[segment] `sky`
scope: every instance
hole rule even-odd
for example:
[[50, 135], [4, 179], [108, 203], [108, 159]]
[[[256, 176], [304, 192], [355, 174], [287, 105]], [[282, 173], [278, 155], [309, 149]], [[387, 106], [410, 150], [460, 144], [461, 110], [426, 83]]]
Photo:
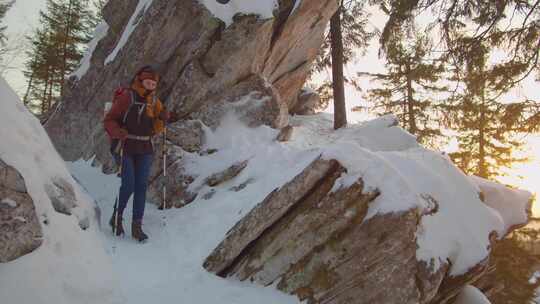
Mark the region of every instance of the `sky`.
[[[29, 33], [39, 25], [39, 9], [45, 9], [45, 0], [17, 0], [6, 16], [4, 24], [8, 26], [7, 33], [9, 38], [19, 37]], [[528, 144], [526, 148], [533, 161], [527, 164], [517, 166], [511, 170], [509, 177], [502, 178], [504, 181], [531, 191], [540, 195], [540, 135], [531, 135], [527, 137]], [[384, 61], [378, 57], [378, 48], [377, 43], [373, 43], [365, 56], [357, 60], [345, 68], [346, 75], [354, 76], [358, 71], [384, 72]], [[540, 101], [540, 84], [531, 77], [510, 93], [506, 95], [508, 98], [521, 100], [527, 98]], [[351, 123], [366, 120], [369, 114], [353, 112], [350, 109], [363, 103], [363, 93], [348, 87], [346, 91], [346, 100], [348, 111], [348, 118]], [[22, 68], [25, 58], [21, 56], [15, 63], [20, 69], [6, 72], [5, 79], [16, 91], [20, 95], [25, 91], [26, 81], [22, 73]], [[370, 19], [371, 26], [381, 29], [387, 19], [378, 17], [375, 12], [374, 17]], [[374, 85], [369, 79], [364, 78], [360, 80], [361, 87], [368, 89]], [[332, 104], [326, 111], [332, 113]], [[536, 213], [540, 216], [540, 204]], [[331, 77], [329, 70], [326, 76]]]
[[[6, 15], [4, 23], [8, 27], [6, 31], [9, 39], [14, 39], [31, 33], [39, 24], [39, 9], [45, 9], [45, 0], [17, 0], [13, 6]], [[5, 77], [8, 83], [20, 94], [24, 89], [26, 85], [26, 80], [22, 73], [21, 69], [13, 71], [8, 71]], [[18, 67], [22, 68], [25, 58], [21, 56], [13, 63]]]

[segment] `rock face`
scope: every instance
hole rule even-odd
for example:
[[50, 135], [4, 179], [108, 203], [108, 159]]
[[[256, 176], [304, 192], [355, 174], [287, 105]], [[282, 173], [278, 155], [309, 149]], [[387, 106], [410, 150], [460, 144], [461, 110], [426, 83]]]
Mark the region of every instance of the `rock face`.
[[297, 101], [294, 106], [290, 110], [290, 114], [306, 115], [310, 115], [315, 114], [315, 110], [320, 102], [320, 97], [317, 92], [316, 92], [311, 89], [303, 88], [299, 94]]
[[293, 126], [289, 125], [280, 130], [280, 132], [276, 138], [276, 140], [280, 141], [281, 142], [286, 142], [290, 140], [292, 136], [294, 130]]
[[75, 203], [76, 199], [75, 194], [71, 185], [67, 182], [61, 178], [57, 178], [53, 180], [52, 179], [51, 184], [45, 184], [45, 189], [50, 200], [51, 200], [53, 207], [57, 212], [62, 213], [67, 215], [71, 215], [71, 209], [75, 207]]
[[199, 151], [203, 143], [204, 133], [202, 127], [202, 123], [198, 121], [194, 120], [183, 120], [168, 127], [167, 134], [167, 138], [171, 143], [180, 147], [185, 151], [190, 152], [195, 152]]
[[7, 165], [0, 158], [0, 263], [8, 262], [28, 253], [40, 246], [42, 242], [42, 231], [36, 213], [32, 199], [28, 193], [22, 176], [12, 167]]
[[[275, 128], [281, 128], [287, 125], [288, 110], [297, 103], [298, 94], [304, 84], [311, 65], [324, 38], [324, 31], [338, 4], [338, 0], [321, 0], [301, 1], [293, 11], [295, 0], [281, 1], [274, 13], [274, 18], [262, 19], [255, 15], [236, 15], [231, 25], [227, 27], [196, 0], [154, 0], [144, 13], [136, 18], [137, 26], [111, 63], [105, 64], [107, 57], [113, 52], [137, 6], [138, 0], [108, 1], [103, 13], [109, 28], [107, 35], [99, 41], [92, 55], [90, 67], [81, 79], [71, 78], [64, 96], [55, 113], [47, 122], [46, 128], [57, 150], [67, 160], [88, 159], [95, 155], [95, 165], [102, 165], [105, 172], [112, 173], [114, 165], [108, 151], [109, 145], [101, 123], [104, 103], [110, 101], [115, 87], [128, 85], [137, 69], [146, 64], [157, 65], [162, 75], [158, 94], [170, 109], [177, 111], [182, 119], [169, 128], [169, 139], [189, 152], [197, 152], [202, 142], [202, 132], [197, 126], [186, 135], [184, 131], [194, 125], [190, 121], [199, 119], [209, 127], [215, 127], [227, 111], [235, 111], [251, 126], [266, 124]], [[149, 188], [161, 188], [158, 184], [152, 183]], [[162, 166], [156, 156], [156, 166]]]
[[414, 208], [404, 212], [378, 215], [365, 220], [369, 204], [380, 195], [377, 190], [366, 191], [361, 177], [350, 185], [339, 189], [333, 189], [335, 182], [347, 170], [335, 160], [326, 160], [319, 158], [288, 183], [270, 194], [227, 233], [226, 237], [210, 255], [203, 265], [207, 270], [221, 276], [253, 281], [265, 286], [277, 284], [277, 288], [310, 303], [451, 303], [465, 285], [475, 282], [485, 273], [488, 264], [486, 259], [461, 276], [453, 277], [448, 275], [450, 264], [442, 260], [442, 266], [436, 270], [432, 266], [417, 260], [416, 253], [417, 248], [416, 235], [422, 214], [421, 210]]
[[206, 184], [211, 187], [214, 187], [235, 177], [247, 166], [248, 162], [247, 160], [234, 164], [225, 170], [221, 172], [216, 173], [212, 175], [206, 179]]

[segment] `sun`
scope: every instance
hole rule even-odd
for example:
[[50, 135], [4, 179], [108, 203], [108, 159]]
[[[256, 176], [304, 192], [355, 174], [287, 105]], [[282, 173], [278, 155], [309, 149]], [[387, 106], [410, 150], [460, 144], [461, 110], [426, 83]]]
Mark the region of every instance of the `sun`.
[[[540, 193], [540, 135], [536, 135], [527, 137], [526, 154], [532, 158], [527, 163], [517, 164], [512, 168], [507, 171], [508, 176], [501, 176], [496, 179], [502, 182], [514, 186], [518, 188], [532, 192], [537, 198]], [[535, 201], [533, 205], [532, 211], [533, 217], [540, 217], [540, 204]]]

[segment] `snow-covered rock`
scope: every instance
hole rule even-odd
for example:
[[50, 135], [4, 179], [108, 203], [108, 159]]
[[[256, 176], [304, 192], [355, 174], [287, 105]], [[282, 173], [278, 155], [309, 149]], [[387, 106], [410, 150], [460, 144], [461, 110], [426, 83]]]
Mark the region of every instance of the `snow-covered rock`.
[[12, 167], [4, 163], [0, 157], [0, 263], [11, 261], [36, 249], [42, 242], [42, 231], [37, 217], [32, 199], [28, 194], [22, 176]]
[[197, 111], [192, 115], [194, 118], [199, 119], [208, 127], [216, 128], [222, 120], [224, 115], [231, 111], [235, 112], [245, 123], [251, 127], [256, 127], [260, 125], [268, 125], [274, 128], [281, 128], [286, 126], [288, 122], [288, 114], [287, 105], [282, 102], [281, 98], [275, 88], [268, 84], [264, 79], [259, 76], [254, 76], [245, 80], [234, 86], [222, 94], [211, 99]]
[[[357, 303], [427, 303], [431, 301], [445, 302], [457, 295], [463, 285], [479, 277], [487, 265], [493, 233], [503, 237], [511, 220], [481, 201], [477, 185], [461, 172], [446, 155], [424, 149], [410, 139], [410, 135], [397, 126], [394, 117], [389, 116], [360, 125], [351, 125], [344, 129], [333, 132], [331, 121], [322, 114], [311, 116], [300, 116], [291, 118], [296, 131], [286, 147], [319, 153], [321, 159], [315, 159], [300, 173], [286, 184], [278, 187], [263, 200], [227, 233], [225, 239], [208, 258], [204, 265], [208, 270], [222, 276], [254, 281], [264, 285], [276, 284], [279, 289], [315, 303], [349, 303], [353, 297]], [[529, 196], [515, 197], [508, 209], [520, 214], [530, 207]], [[227, 131], [243, 139], [242, 131], [236, 129]], [[248, 144], [237, 144], [236, 155]], [[201, 160], [198, 166], [206, 166]], [[267, 162], [273, 163], [271, 155]], [[528, 221], [525, 216], [520, 223]]]
[[468, 285], [463, 288], [463, 289], [458, 296], [453, 304], [491, 304], [491, 303], [485, 296], [482, 292], [473, 286], [469, 285]]
[[255, 14], [264, 19], [268, 19], [273, 17], [273, 13], [275, 9], [279, 8], [278, 0], [232, 0], [228, 3], [224, 5], [214, 0], [197, 0], [210, 10], [212, 14], [224, 22], [229, 27], [233, 22], [234, 16], [238, 14]]
[[94, 202], [75, 182], [68, 171], [64, 162], [57, 153], [40, 123], [25, 107], [4, 79], [0, 78], [0, 137], [2, 141], [0, 148], [0, 202], [0, 254], [0, 269], [0, 295], [3, 303], [124, 303], [116, 289], [116, 282], [110, 270], [110, 261], [98, 236], [100, 232], [96, 218]]
[[315, 114], [315, 110], [320, 102], [320, 98], [319, 94], [312, 89], [306, 87], [301, 90], [299, 94], [296, 102], [290, 109], [290, 114], [305, 115], [310, 115]]
[[505, 235], [514, 229], [521, 227], [527, 222], [530, 215], [531, 215], [530, 202], [532, 195], [530, 192], [518, 189], [512, 189], [500, 184], [475, 176], [471, 176], [470, 179], [478, 186], [479, 190], [482, 194], [483, 200], [487, 205], [497, 211], [505, 224], [503, 234]]

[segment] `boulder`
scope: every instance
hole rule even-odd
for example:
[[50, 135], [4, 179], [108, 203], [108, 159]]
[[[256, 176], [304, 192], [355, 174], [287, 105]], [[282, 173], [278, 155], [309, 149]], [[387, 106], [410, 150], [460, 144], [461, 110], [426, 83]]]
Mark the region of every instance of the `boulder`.
[[290, 114], [303, 115], [311, 115], [316, 113], [315, 109], [316, 109], [320, 102], [320, 97], [318, 93], [309, 88], [303, 88], [300, 92], [298, 96], [298, 100], [290, 110]]
[[248, 178], [248, 179], [241, 183], [230, 188], [228, 189], [231, 191], [239, 192], [240, 191], [247, 187], [247, 186], [255, 181], [253, 178]]
[[288, 118], [286, 105], [282, 103], [279, 95], [274, 88], [265, 81], [267, 80], [255, 75], [236, 85], [221, 95], [213, 98], [200, 109], [196, 113], [192, 114], [192, 118], [199, 119], [206, 125], [215, 129], [219, 124], [227, 113], [234, 113], [245, 123], [251, 127], [256, 127], [264, 124], [276, 128], [281, 128], [288, 124]]
[[76, 199], [75, 194], [72, 187], [68, 182], [61, 178], [57, 177], [49, 183], [45, 185], [45, 190], [54, 208], [57, 212], [62, 213], [67, 215], [71, 215], [71, 209], [76, 206]]
[[207, 178], [205, 182], [208, 186], [213, 187], [218, 185], [229, 180], [230, 180], [235, 177], [247, 166], [248, 162], [248, 160], [244, 160], [246, 161], [239, 162], [232, 165], [228, 168], [221, 172], [216, 173]]
[[281, 142], [285, 142], [290, 140], [292, 136], [294, 130], [293, 126], [289, 125], [280, 130], [280, 132], [277, 137], [276, 140]]
[[341, 170], [335, 161], [329, 161], [318, 158], [301, 173], [288, 183], [280, 188], [275, 189], [267, 198], [253, 209], [227, 233], [225, 240], [221, 243], [205, 261], [204, 266], [208, 271], [221, 275], [225, 275], [234, 262], [244, 249], [257, 238], [276, 221], [284, 215], [299, 200], [315, 187], [322, 178], [334, 171]]
[[31, 252], [40, 246], [42, 242], [42, 230], [35, 209], [33, 201], [27, 191], [24, 180], [18, 171], [5, 163], [0, 158], [0, 263], [8, 262]]
[[167, 139], [173, 144], [181, 148], [185, 151], [190, 152], [199, 152], [203, 143], [204, 135], [203, 126], [200, 121], [190, 120], [182, 120], [175, 123], [171, 124], [167, 127]]
[[[244, 281], [253, 281], [265, 286], [274, 285], [279, 289], [310, 303], [450, 303], [466, 285], [474, 282], [484, 274], [487, 266], [487, 258], [460, 276], [449, 276], [450, 263], [444, 260], [437, 269], [432, 263], [417, 260], [417, 245], [416, 234], [422, 217], [438, 211], [431, 205], [427, 206], [428, 213], [416, 207], [396, 213], [379, 214], [366, 218], [369, 206], [379, 195], [379, 190], [365, 187], [361, 177], [344, 187], [335, 187], [337, 179], [347, 172], [338, 161], [318, 158], [289, 182], [271, 193], [232, 228], [223, 240], [208, 257], [203, 265], [209, 271], [223, 277], [232, 277]], [[497, 237], [493, 232], [492, 241]]]
[[[170, 208], [174, 207], [179, 208], [193, 201], [196, 197], [198, 193], [192, 193], [187, 190], [189, 186], [196, 178], [188, 174], [184, 168], [184, 161], [183, 156], [186, 152], [179, 148], [168, 144], [171, 148], [167, 149], [166, 156], [166, 163], [164, 168], [162, 151], [162, 143], [158, 141], [154, 146], [157, 152], [150, 171], [149, 184], [147, 192], [147, 201], [151, 202], [159, 206], [163, 205], [163, 189], [165, 186], [166, 204], [165, 208]], [[163, 173], [166, 167], [166, 174]]]

